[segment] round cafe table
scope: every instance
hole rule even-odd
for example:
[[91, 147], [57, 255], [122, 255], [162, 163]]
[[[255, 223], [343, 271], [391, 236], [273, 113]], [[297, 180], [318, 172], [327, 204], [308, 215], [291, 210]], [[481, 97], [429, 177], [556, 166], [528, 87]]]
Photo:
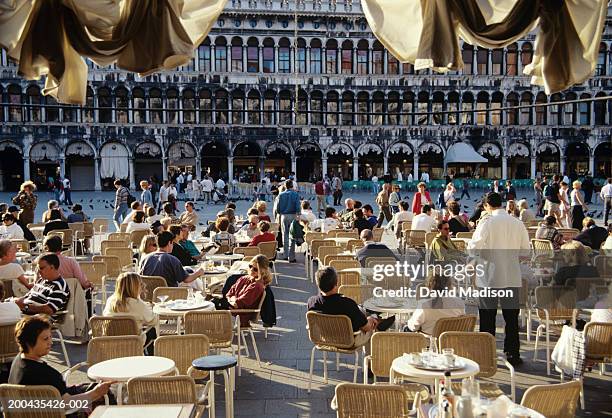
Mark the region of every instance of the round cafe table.
[[417, 307], [417, 301], [413, 298], [401, 298], [373, 297], [363, 302], [363, 307], [369, 311], [385, 313], [392, 315], [397, 315], [398, 317], [395, 322], [395, 328], [398, 332], [400, 325], [402, 322], [402, 317], [410, 315]]
[[182, 320], [186, 313], [192, 311], [215, 311], [215, 306], [212, 302], [203, 300], [205, 301], [198, 302], [193, 308], [186, 306], [185, 308], [177, 309], [172, 309], [170, 303], [172, 302], [156, 303], [153, 308], [153, 312], [156, 316], [157, 319], [156, 324], [156, 331], [158, 336], [161, 335], [159, 327], [159, 317], [172, 317], [177, 319], [177, 334], [180, 335], [181, 331]]
[[219, 261], [223, 262], [228, 261], [234, 261], [241, 260], [244, 258], [244, 254], [215, 254], [211, 255], [207, 255], [205, 260], [215, 261]]
[[118, 383], [117, 392], [117, 403], [122, 405], [122, 394], [123, 384], [133, 377], [148, 377], [161, 376], [169, 373], [175, 370], [175, 362], [169, 358], [154, 356], [133, 356], [131, 357], [124, 357], [103, 361], [92, 366], [88, 370], [87, 374], [89, 378], [95, 381], [114, 381]]
[[337, 243], [338, 244], [347, 244], [349, 241], [358, 239], [359, 238], [340, 237], [328, 237], [330, 238], [325, 238], [325, 241], [333, 241]]

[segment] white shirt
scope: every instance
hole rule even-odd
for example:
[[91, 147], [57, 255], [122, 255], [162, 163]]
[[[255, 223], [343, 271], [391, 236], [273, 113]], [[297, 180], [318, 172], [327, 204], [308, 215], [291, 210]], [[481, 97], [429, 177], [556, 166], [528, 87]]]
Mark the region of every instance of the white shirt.
[[402, 172], [398, 172], [397, 177], [397, 181], [399, 182], [403, 181], [403, 177], [401, 173]]
[[448, 203], [455, 200], [454, 195], [454, 191], [450, 190], [446, 190], [444, 193], [444, 199], [445, 203]]
[[372, 178], [372, 182], [376, 183], [377, 181], [378, 183], [378, 178], [375, 174]]
[[601, 198], [612, 197], [612, 184], [608, 183], [606, 183], [602, 188], [600, 194]]
[[321, 228], [321, 232], [325, 233], [331, 230], [337, 229], [339, 226], [339, 222], [337, 219], [333, 218], [325, 218], [323, 219], [318, 219], [314, 220], [311, 224], [311, 229], [314, 229]]
[[21, 319], [22, 315], [21, 311], [19, 307], [16, 303], [12, 302], [5, 302], [0, 304], [0, 325], [10, 324], [17, 323]]
[[436, 220], [432, 217], [424, 213], [422, 213], [413, 217], [411, 226], [411, 230], [420, 230], [424, 231], [429, 232], [433, 231], [437, 224]]
[[595, 309], [592, 311], [591, 318], [590, 322], [595, 322], [612, 323], [612, 309], [603, 307], [598, 309], [598, 306], [603, 305], [605, 306], [605, 302], [603, 303], [599, 303], [595, 305]]
[[422, 331], [423, 333], [431, 335], [433, 333], [436, 323], [439, 319], [459, 316], [465, 314], [465, 303], [461, 298], [444, 298], [442, 308], [431, 308], [432, 303], [432, 299], [424, 299], [419, 302], [419, 308], [417, 308], [411, 316], [407, 323], [408, 327], [413, 331]]
[[430, 179], [429, 176], [430, 175], [426, 172], [423, 172], [421, 176], [421, 181], [428, 183]]
[[126, 215], [122, 221], [122, 224], [126, 224], [129, 223], [132, 219], [132, 217], [135, 212], [134, 210], [130, 210], [130, 212]]
[[202, 190], [205, 192], [211, 192], [213, 188], [213, 184], [211, 180], [208, 178], [206, 178], [201, 181]]
[[147, 230], [151, 227], [150, 226], [149, 224], [144, 222], [138, 223], [131, 221], [130, 221], [127, 226], [126, 231], [128, 233], [130, 233], [134, 231], [143, 230]]
[[216, 181], [215, 187], [220, 190], [225, 188], [225, 182], [220, 178]]
[[159, 193], [159, 198], [161, 202], [165, 202], [168, 201], [168, 197], [169, 187], [163, 186], [163, 184], [160, 188]]
[[601, 247], [601, 249], [608, 250], [612, 250], [612, 236], [609, 235], [604, 243]]
[[400, 221], [412, 221], [413, 219], [413, 213], [409, 211], [401, 211], [400, 209], [400, 211], [394, 214], [392, 219], [391, 222], [387, 224], [388, 228], [391, 224], [396, 232]]
[[314, 214], [312, 210], [302, 210], [301, 213], [301, 219], [310, 223], [316, 220], [316, 216]]
[[411, 172], [408, 176], [407, 180], [408, 182], [412, 182], [413, 180], [413, 176]]
[[562, 180], [564, 182], [569, 185], [571, 185], [571, 182], [568, 176], [566, 175], [565, 175]]
[[24, 239], [23, 229], [16, 223], [6, 226], [4, 225], [0, 226], [0, 237], [4, 237], [6, 239]]
[[200, 187], [200, 184], [198, 180], [197, 179], [193, 179], [192, 182], [192, 188], [194, 191], [198, 191]]
[[[140, 330], [145, 325], [149, 325], [153, 324], [155, 317], [151, 308], [140, 299], [128, 298], [127, 303], [126, 312], [111, 312], [111, 306], [115, 299], [115, 295], [113, 293], [107, 300], [103, 313], [106, 316], [124, 316], [128, 315], [134, 317]], [[147, 335], [141, 334], [141, 339], [144, 343]]]
[[70, 189], [71, 185], [70, 180], [68, 178], [64, 178], [63, 183], [65, 189]]
[[184, 178], [181, 173], [177, 178], [176, 181], [178, 183], [182, 183], [184, 182]]
[[151, 225], [155, 222], [162, 219], [162, 215], [159, 215], [157, 214], [146, 218], [147, 223], [150, 225]]
[[193, 178], [192, 174], [191, 173], [187, 175], [187, 182], [192, 182]]
[[170, 186], [169, 185], [168, 192], [168, 198], [171, 194], [172, 195], [176, 198], [178, 194], [176, 187]]
[[487, 269], [483, 277], [476, 277], [479, 287], [503, 288], [510, 287], [521, 287], [521, 275], [519, 255], [529, 255], [530, 245], [528, 233], [522, 221], [510, 215], [503, 209], [496, 209], [491, 214], [480, 221], [467, 248], [473, 253], [481, 255], [479, 263], [483, 263]]

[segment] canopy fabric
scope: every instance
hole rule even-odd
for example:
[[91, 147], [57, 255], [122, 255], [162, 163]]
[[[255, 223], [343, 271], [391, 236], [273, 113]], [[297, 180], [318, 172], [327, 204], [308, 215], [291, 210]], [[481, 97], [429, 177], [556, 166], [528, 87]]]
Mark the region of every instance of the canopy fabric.
[[33, 145], [30, 151], [30, 157], [31, 161], [36, 162], [40, 161], [45, 160], [56, 162], [59, 160], [59, 151], [55, 145], [51, 143], [45, 142], [41, 142]]
[[128, 178], [129, 172], [128, 152], [124, 145], [119, 143], [109, 143], [104, 145], [100, 151], [101, 162], [100, 167], [100, 176], [103, 178], [108, 178], [123, 179]]
[[487, 163], [488, 159], [478, 154], [470, 144], [462, 142], [458, 142], [450, 146], [448, 150], [444, 159], [444, 165], [456, 163]]
[[552, 94], [584, 81], [592, 75], [596, 67], [598, 52], [607, 13], [607, 0], [573, 0], [569, 1], [551, 0], [403, 0], [362, 0], [362, 7], [369, 24], [377, 38], [399, 61], [413, 63], [416, 70], [428, 68], [441, 72], [463, 68], [459, 38], [471, 44], [488, 48], [500, 48], [511, 44], [537, 28], [534, 52], [532, 62], [523, 69], [524, 74], [532, 76], [531, 83], [544, 86], [546, 94]]
[[87, 66], [82, 57], [87, 57], [101, 66], [106, 66], [116, 62], [118, 68], [146, 75], [159, 70], [170, 69], [186, 64], [192, 59], [193, 51], [206, 36], [224, 7], [227, 0], [46, 0], [42, 1], [24, 0], [0, 0], [0, 46], [7, 50], [9, 56], [19, 61], [19, 73], [27, 79], [37, 79], [46, 75], [44, 94], [53, 96], [61, 103], [84, 104], [86, 98]]

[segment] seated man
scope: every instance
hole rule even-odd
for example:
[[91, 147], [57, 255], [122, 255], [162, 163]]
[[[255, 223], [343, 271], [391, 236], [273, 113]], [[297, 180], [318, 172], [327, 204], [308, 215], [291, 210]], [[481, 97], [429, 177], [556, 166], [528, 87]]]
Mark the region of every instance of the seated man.
[[605, 242], [608, 236], [608, 232], [607, 229], [596, 225], [594, 220], [590, 217], [586, 217], [583, 221], [583, 231], [574, 238], [575, 241], [578, 241], [594, 250], [598, 251], [603, 243]]
[[236, 245], [236, 240], [233, 234], [229, 232], [230, 222], [228, 218], [222, 217], [215, 222], [216, 228], [218, 232], [211, 236], [211, 241], [220, 246], [227, 247], [230, 252]]
[[254, 236], [248, 246], [256, 246], [262, 242], [272, 242], [276, 241], [276, 236], [273, 232], [269, 232], [270, 228], [270, 223], [266, 221], [260, 221], [258, 225], [258, 229], [261, 234]]
[[564, 241], [563, 235], [557, 230], [555, 226], [557, 222], [555, 216], [546, 216], [544, 221], [536, 231], [535, 238], [545, 240], [551, 241], [555, 250], [557, 250], [560, 248]]
[[325, 233], [339, 228], [341, 224], [337, 217], [335, 208], [330, 206], [325, 209], [325, 219], [318, 219], [312, 222], [309, 226], [312, 230], [319, 229]]
[[258, 215], [251, 214], [248, 218], [248, 223], [242, 226], [238, 232], [238, 233], [245, 234], [250, 238], [254, 238], [255, 236], [259, 235], [260, 232], [258, 228], [258, 224], [259, 220]]
[[199, 269], [192, 273], [188, 273], [183, 267], [178, 259], [172, 255], [174, 235], [168, 231], [163, 231], [156, 235], [157, 247], [157, 251], [149, 254], [141, 259], [139, 269], [139, 274], [149, 276], [159, 276], [165, 278], [168, 286], [172, 287], [176, 287], [181, 283], [188, 284], [195, 281], [198, 278], [203, 275], [203, 271]]
[[181, 224], [189, 225], [193, 231], [197, 227], [199, 218], [196, 212], [194, 207], [194, 203], [190, 201], [185, 203], [185, 212], [182, 213], [179, 218]]
[[311, 208], [309, 201], [305, 200], [304, 199], [301, 203], [301, 209], [300, 220], [306, 223], [309, 223], [315, 221], [316, 217]]
[[190, 225], [184, 224], [180, 226], [180, 236], [179, 243], [187, 252], [191, 257], [197, 260], [200, 260], [204, 258], [205, 254], [210, 248], [215, 246], [214, 244], [210, 243], [204, 246], [203, 251], [198, 250], [193, 241], [189, 240], [189, 234], [191, 230]]
[[61, 276], [59, 272], [60, 262], [59, 257], [55, 254], [44, 254], [38, 258], [38, 269], [40, 277], [35, 283], [25, 296], [14, 300], [23, 313], [30, 315], [40, 313], [52, 315], [65, 308], [70, 296], [70, 290], [66, 282]]
[[450, 227], [448, 222], [444, 220], [438, 223], [438, 234], [434, 239], [430, 245], [431, 254], [435, 260], [447, 262], [464, 262], [467, 256], [457, 248], [451, 239], [450, 234]]
[[348, 199], [345, 199], [345, 209], [344, 209], [338, 213], [338, 218], [343, 222], [349, 222], [353, 221], [354, 201], [354, 200], [350, 198], [346, 198]]
[[362, 267], [365, 267], [366, 259], [374, 257], [393, 257], [399, 261], [399, 259], [393, 251], [384, 244], [377, 242], [373, 242], [373, 233], [370, 229], [366, 229], [361, 232], [360, 237], [365, 245], [357, 251], [356, 256]]
[[361, 234], [361, 232], [367, 229], [371, 229], [371, 224], [368, 219], [365, 218], [364, 214], [362, 209], [357, 209], [353, 211], [353, 212], [355, 220], [354, 220], [352, 225], [353, 229], [357, 229], [358, 233]]
[[413, 217], [411, 226], [411, 230], [415, 231], [418, 230], [429, 232], [433, 231], [437, 224], [436, 220], [432, 217], [432, 207], [429, 205], [424, 205], [421, 213]]
[[135, 212], [139, 211], [143, 211], [142, 203], [141, 202], [136, 200], [137, 201], [132, 202], [130, 206], [131, 210], [130, 212], [126, 214], [122, 221], [122, 224], [126, 224], [132, 220], [135, 213]]
[[391, 222], [387, 223], [387, 228], [392, 228], [395, 232], [398, 239], [401, 235], [400, 222], [407, 221], [412, 221], [413, 217], [413, 213], [410, 211], [410, 207], [408, 201], [400, 201], [398, 205], [399, 207], [399, 212], [395, 213], [392, 218]]
[[43, 231], [43, 235], [46, 236], [50, 232], [54, 230], [58, 230], [69, 229], [69, 225], [66, 221], [62, 219], [62, 212], [58, 209], [52, 209], [50, 213], [50, 220], [46, 223]]
[[183, 266], [192, 266], [197, 264], [198, 262], [195, 258], [191, 256], [187, 250], [180, 244], [181, 236], [181, 225], [170, 225], [169, 231], [174, 235], [173, 244], [173, 248], [171, 254], [179, 259], [179, 260]]
[[370, 225], [369, 229], [373, 229], [377, 224], [378, 222], [378, 218], [374, 215], [372, 206], [368, 204], [367, 204], [362, 207], [362, 208], [365, 218], [369, 221]]
[[308, 299], [307, 306], [309, 311], [316, 311], [330, 315], [345, 315], [349, 317], [351, 321], [353, 332], [361, 332], [355, 336], [355, 345], [358, 346], [366, 345], [375, 330], [384, 331], [392, 325], [395, 319], [394, 316], [381, 320], [373, 316], [367, 316], [355, 301], [338, 293], [338, 277], [335, 269], [331, 267], [327, 267], [317, 272], [317, 285], [321, 293]]

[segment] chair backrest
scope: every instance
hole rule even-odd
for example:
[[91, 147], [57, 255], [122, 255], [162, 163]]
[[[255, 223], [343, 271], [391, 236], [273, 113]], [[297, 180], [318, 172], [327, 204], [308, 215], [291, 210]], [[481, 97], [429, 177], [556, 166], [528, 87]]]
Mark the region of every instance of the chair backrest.
[[217, 311], [190, 311], [185, 314], [184, 321], [185, 334], [202, 334], [207, 336], [210, 344], [214, 346], [218, 344], [231, 344], [233, 337], [233, 326], [231, 312], [221, 310]]
[[164, 404], [194, 404], [197, 402], [196, 387], [195, 381], [191, 376], [177, 376], [139, 377], [128, 380], [127, 385], [129, 403], [137, 405]]
[[599, 255], [594, 258], [594, 264], [599, 273], [599, 275], [603, 277], [607, 277], [612, 276], [612, 256]]
[[475, 315], [460, 315], [462, 316], [454, 317], [442, 318], [438, 319], [434, 327], [432, 335], [433, 337], [438, 338], [442, 333], [450, 331], [454, 331], [473, 332], [477, 319]]
[[554, 256], [554, 248], [552, 242], [549, 240], [540, 239], [533, 238], [531, 241], [532, 247], [534, 252], [534, 256], [550, 257]]
[[109, 248], [127, 248], [130, 246], [125, 241], [121, 240], [103, 240], [100, 245], [101, 250], [100, 251], [102, 255], [105, 255], [106, 250]]
[[588, 298], [590, 294], [592, 288], [605, 287], [609, 283], [609, 279], [604, 278], [592, 277], [579, 277], [570, 280], [572, 283], [575, 282], [577, 300], [580, 301]]
[[412, 225], [412, 221], [400, 221], [399, 224], [400, 228], [401, 226], [401, 231], [411, 230]]
[[278, 243], [275, 241], [271, 241], [269, 242], [262, 242], [257, 245], [259, 249], [260, 253], [264, 255], [271, 261], [276, 259], [277, 247]]
[[130, 244], [132, 248], [138, 248], [140, 245], [144, 237], [151, 234], [152, 233], [148, 230], [138, 230], [130, 232]]
[[354, 336], [351, 322], [348, 316], [342, 315], [330, 315], [309, 311], [306, 316], [308, 327], [309, 338], [312, 343], [316, 345], [329, 346], [345, 349], [352, 347], [354, 344]]
[[89, 319], [89, 323], [92, 335], [92, 337], [114, 336], [137, 335], [141, 335], [136, 320], [130, 316], [118, 316], [94, 316]]
[[339, 286], [338, 292], [349, 298], [353, 300], [358, 304], [362, 305], [364, 301], [373, 297], [374, 285], [345, 284]]
[[539, 318], [545, 318], [545, 308], [548, 312], [550, 320], [563, 319], [572, 319], [576, 305], [577, 297], [576, 290], [563, 286], [539, 286], [535, 288], [535, 298], [536, 312]]
[[586, 358], [604, 360], [610, 361], [612, 358], [612, 323], [588, 322], [584, 328], [584, 334], [586, 342]]
[[11, 239], [10, 241], [16, 246], [17, 250], [18, 251], [29, 252], [30, 250], [29, 243], [27, 240], [23, 239]]
[[373, 236], [373, 241], [376, 242], [380, 242], [382, 238], [384, 232], [384, 228], [373, 227], [375, 228], [372, 230]]
[[366, 417], [408, 417], [410, 409], [408, 394], [402, 386], [396, 385], [371, 385], [347, 383], [342, 383], [337, 386], [335, 390], [337, 406], [337, 418], [343, 418]]
[[115, 277], [122, 273], [121, 262], [118, 256], [102, 255], [95, 255], [92, 257], [92, 261], [97, 262], [101, 262], [105, 263], [106, 267], [106, 275]]
[[338, 271], [349, 268], [360, 268], [361, 266], [359, 262], [359, 261], [352, 259], [354, 260], [332, 260], [328, 265], [334, 268]]
[[308, 232], [304, 235], [304, 239], [308, 246], [310, 247], [312, 241], [316, 239], [317, 240], [322, 240], [325, 238], [325, 234], [321, 232]]
[[561, 234], [563, 235], [564, 241], [570, 241], [580, 233], [580, 230], [573, 228], [558, 228], [557, 231]]
[[313, 239], [311, 242], [310, 247], [310, 251], [313, 257], [316, 258], [318, 257], [318, 251], [320, 247], [325, 246], [336, 246], [336, 244], [334, 241], [330, 241], [325, 239]]
[[135, 356], [142, 356], [143, 352], [143, 344], [140, 336], [136, 335], [122, 336], [105, 336], [92, 338], [89, 342], [87, 348], [87, 364], [91, 366], [103, 361], [116, 358]]
[[159, 296], [164, 295], [168, 296], [167, 300], [188, 299], [189, 289], [186, 287], [158, 287], [153, 290], [152, 298], [154, 302], [157, 301]]
[[322, 262], [324, 262], [326, 256], [331, 255], [336, 255], [343, 251], [342, 247], [338, 246], [320, 246], [318, 250], [318, 256], [317, 258]]
[[90, 261], [92, 262], [84, 261], [78, 262], [79, 266], [89, 281], [96, 285], [101, 286], [103, 277], [107, 274], [107, 266], [105, 262], [99, 261]]
[[359, 234], [355, 231], [346, 231], [338, 230], [336, 233], [336, 237], [339, 238], [354, 238], [355, 240], [359, 240]]
[[353, 271], [337, 271], [338, 278], [338, 282], [339, 286], [348, 285], [360, 285], [361, 281], [360, 278], [361, 276], [359, 272]]
[[94, 235], [94, 224], [91, 222], [83, 222], [83, 230], [84, 238], [92, 238]]
[[327, 231], [326, 236], [326, 238], [334, 238], [338, 236], [338, 233], [343, 232], [342, 230], [334, 229], [335, 230], [331, 230]]
[[166, 287], [168, 286], [167, 282], [165, 278], [160, 276], [147, 276], [141, 275], [141, 280], [143, 284], [142, 294], [141, 296], [144, 301], [155, 302], [153, 298], [153, 294], [154, 290], [158, 287]]
[[351, 255], [350, 255], [331, 254], [326, 256], [324, 262], [325, 265], [330, 265], [331, 262], [337, 260], [347, 260], [351, 261], [355, 260], [355, 256]]
[[69, 223], [69, 228], [73, 231], [73, 235], [76, 239], [80, 239], [84, 238], [84, 226], [83, 222], [77, 222], [73, 223]]
[[374, 333], [370, 341], [371, 347], [371, 366], [373, 374], [378, 377], [388, 377], [391, 364], [395, 358], [400, 357], [405, 353], [410, 353], [415, 352], [420, 353], [423, 348], [427, 347], [429, 343], [429, 339], [422, 334], [418, 333], [390, 332], [378, 332]]
[[571, 418], [575, 417], [577, 403], [581, 388], [581, 381], [572, 381], [565, 383], [557, 384], [535, 385], [528, 388], [525, 392], [520, 405], [527, 407], [536, 411], [547, 417], [564, 418]]
[[0, 325], [0, 364], [6, 363], [11, 360], [17, 355], [19, 354], [19, 348], [15, 340], [15, 323], [10, 324], [4, 324]]
[[409, 247], [420, 248], [425, 247], [426, 231], [418, 230], [404, 230], [404, 234], [405, 240]]
[[356, 251], [356, 249], [364, 246], [365, 245], [362, 240], [358, 239], [352, 239], [347, 242], [347, 246], [345, 247], [348, 249], [346, 250], [351, 252]]
[[425, 237], [425, 244], [426, 248], [429, 248], [434, 239], [438, 234], [438, 232], [426, 232]]
[[179, 374], [184, 375], [189, 375], [197, 379], [198, 371], [194, 369], [190, 370], [193, 360], [208, 355], [209, 347], [209, 340], [204, 334], [192, 334], [190, 335], [176, 335], [158, 336], [154, 343], [154, 350], [155, 356], [159, 356], [168, 358], [174, 361]]
[[[3, 417], [8, 418], [61, 418], [65, 417], [65, 410], [58, 406], [62, 403], [62, 398], [59, 392], [55, 387], [48, 385], [25, 385], [3, 384], [0, 387], [0, 400], [3, 410]], [[9, 405], [9, 400], [22, 401], [38, 401], [43, 400], [50, 403], [44, 408], [17, 408], [13, 405]]]
[[121, 224], [120, 225], [120, 232], [122, 233], [126, 233], [128, 224], [127, 223], [123, 223]]
[[109, 219], [103, 218], [94, 218], [92, 221], [93, 228], [95, 233], [104, 233], [108, 232]]
[[260, 248], [258, 247], [251, 246], [249, 247], [237, 247], [233, 249], [233, 253], [236, 254], [242, 254], [246, 257], [252, 257], [257, 255], [261, 253]]
[[366, 268], [374, 268], [374, 266], [379, 265], [394, 265], [397, 263], [397, 259], [396, 259], [392, 257], [367, 257], [365, 263]]
[[458, 232], [456, 235], [457, 238], [466, 238], [471, 239], [473, 236], [473, 231], [469, 232]]
[[130, 233], [124, 232], [114, 232], [109, 234], [107, 239], [113, 241], [123, 241], [127, 244], [129, 244], [130, 237]]
[[111, 248], [106, 248], [104, 255], [115, 256], [119, 257], [120, 263], [122, 268], [133, 266], [133, 253], [131, 248]]
[[62, 233], [62, 242], [63, 248], [67, 248], [72, 246], [73, 242], [74, 234], [72, 229], [68, 228], [69, 229], [60, 229], [52, 231], [53, 232]]
[[452, 242], [459, 251], [465, 252], [467, 248], [467, 244], [464, 240], [451, 238], [453, 239], [451, 239]]
[[468, 332], [448, 331], [443, 333], [439, 337], [439, 346], [440, 350], [447, 348], [453, 348], [456, 355], [470, 359], [478, 363], [480, 367], [477, 377], [490, 377], [496, 374], [497, 370], [497, 358], [495, 338], [491, 334], [484, 332]]

